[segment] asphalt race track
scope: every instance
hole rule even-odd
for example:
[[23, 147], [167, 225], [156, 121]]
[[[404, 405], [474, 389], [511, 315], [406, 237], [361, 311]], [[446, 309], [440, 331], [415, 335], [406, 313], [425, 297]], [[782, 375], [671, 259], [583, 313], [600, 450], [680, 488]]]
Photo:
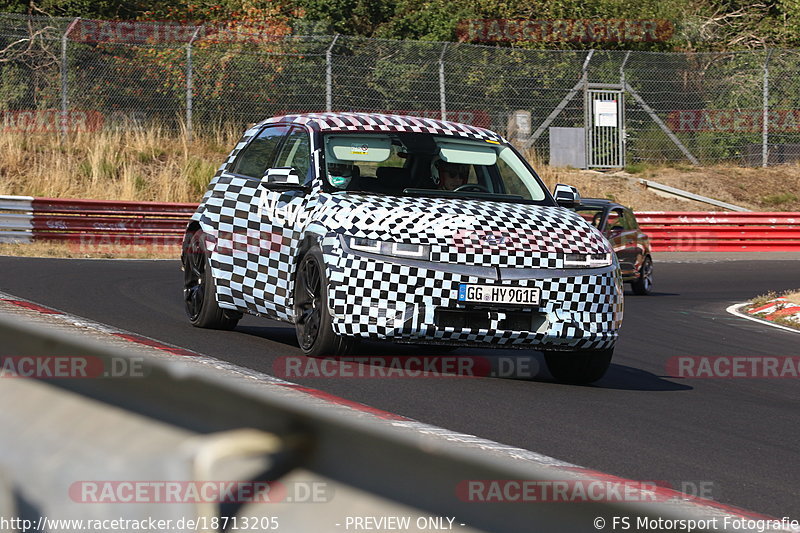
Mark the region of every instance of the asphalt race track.
[[[362, 379], [303, 378], [290, 380], [425, 422], [534, 451], [586, 467], [636, 480], [664, 481], [679, 489], [709, 491], [714, 500], [779, 517], [800, 518], [800, 438], [800, 381], [796, 379], [710, 379], [680, 378], [668, 374], [667, 361], [677, 356], [800, 356], [800, 335], [731, 316], [725, 308], [771, 290], [791, 289], [800, 286], [798, 261], [744, 261], [656, 264], [656, 294], [639, 298], [626, 291], [624, 327], [609, 374], [591, 387], [557, 385], [545, 371], [535, 380], [494, 378]], [[185, 316], [181, 299], [182, 274], [177, 261], [120, 261], [45, 259], [0, 257], [0, 291], [268, 373], [279, 356], [300, 354], [291, 326], [246, 316], [234, 332], [192, 329]], [[364, 343], [360, 353], [421, 354], [419, 348]], [[520, 355], [514, 351], [462, 350], [455, 353], [510, 358]]]

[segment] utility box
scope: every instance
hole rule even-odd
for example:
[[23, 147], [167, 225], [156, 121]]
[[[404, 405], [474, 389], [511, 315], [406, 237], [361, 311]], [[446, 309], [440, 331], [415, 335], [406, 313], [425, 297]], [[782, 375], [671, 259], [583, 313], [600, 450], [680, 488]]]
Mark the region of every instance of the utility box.
[[586, 169], [586, 145], [585, 128], [549, 127], [549, 139], [550, 145], [549, 156], [549, 165], [555, 167], [570, 167], [582, 169]]
[[510, 114], [507, 127], [507, 136], [516, 146], [521, 147], [526, 145], [531, 135], [531, 115], [530, 111], [522, 110], [517, 110]]

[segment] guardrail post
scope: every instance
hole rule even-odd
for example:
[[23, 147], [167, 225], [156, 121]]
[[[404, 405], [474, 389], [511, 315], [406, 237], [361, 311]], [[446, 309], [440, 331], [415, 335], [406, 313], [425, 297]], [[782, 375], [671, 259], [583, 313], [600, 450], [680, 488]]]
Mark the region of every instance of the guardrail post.
[[186, 137], [188, 142], [192, 142], [193, 130], [193, 119], [192, 115], [193, 107], [193, 67], [192, 46], [200, 31], [204, 27], [201, 25], [196, 29], [187, 45], [186, 74]]
[[772, 53], [772, 49], [768, 49], [765, 57], [763, 79], [763, 88], [762, 92], [763, 102], [762, 131], [762, 167], [768, 167], [768, 147], [769, 125], [768, 117], [769, 111], [769, 105], [768, 101], [769, 95], [769, 61]]
[[66, 137], [68, 126], [68, 109], [69, 105], [68, 96], [68, 69], [67, 58], [68, 36], [71, 31], [81, 18], [77, 16], [69, 25], [62, 36], [61, 43], [61, 63], [60, 67], [61, 97], [61, 107], [60, 126], [59, 130], [61, 134], [61, 139], [62, 143]]

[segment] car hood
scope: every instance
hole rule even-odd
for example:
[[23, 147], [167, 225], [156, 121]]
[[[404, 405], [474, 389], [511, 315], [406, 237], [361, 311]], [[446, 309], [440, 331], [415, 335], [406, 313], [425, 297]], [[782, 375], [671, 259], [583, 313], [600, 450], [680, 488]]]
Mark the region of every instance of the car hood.
[[505, 267], [533, 267], [562, 268], [564, 254], [604, 254], [612, 251], [608, 242], [599, 231], [571, 210], [556, 207], [461, 198], [403, 197], [350, 193], [323, 195], [322, 203], [315, 219], [329, 230], [347, 236], [431, 246], [431, 260], [453, 263]]

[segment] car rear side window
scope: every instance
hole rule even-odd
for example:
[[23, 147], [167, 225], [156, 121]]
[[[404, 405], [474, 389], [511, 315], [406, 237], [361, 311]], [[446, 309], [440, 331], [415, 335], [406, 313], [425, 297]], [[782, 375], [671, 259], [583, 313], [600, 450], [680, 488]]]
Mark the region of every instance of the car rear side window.
[[622, 209], [616, 208], [609, 212], [609, 213], [606, 225], [606, 231], [620, 231], [625, 229], [623, 219], [623, 213]]
[[310, 148], [309, 135], [304, 129], [298, 128], [292, 128], [288, 135], [275, 164], [276, 167], [293, 167], [296, 171], [302, 183], [306, 184], [314, 177], [310, 175]]
[[276, 155], [277, 150], [280, 145], [281, 141], [288, 130], [288, 126], [268, 126], [261, 131], [242, 151], [238, 156], [233, 165], [231, 172], [237, 174], [260, 179], [265, 173], [267, 169], [271, 167]]
[[635, 230], [639, 228], [638, 223], [636, 220], [634, 213], [631, 210], [627, 209], [623, 211], [624, 220], [624, 225], [626, 230]]

